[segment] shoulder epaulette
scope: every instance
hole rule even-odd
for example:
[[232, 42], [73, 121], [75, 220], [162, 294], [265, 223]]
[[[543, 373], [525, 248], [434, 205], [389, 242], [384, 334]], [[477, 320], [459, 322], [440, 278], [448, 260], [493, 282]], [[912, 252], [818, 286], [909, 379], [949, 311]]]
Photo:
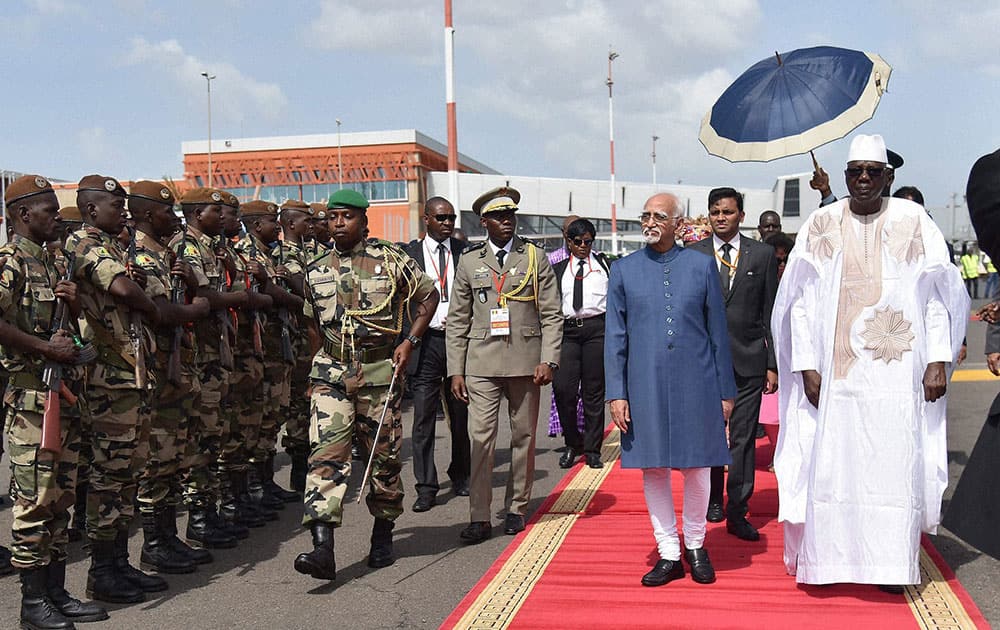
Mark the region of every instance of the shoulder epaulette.
[[483, 248], [487, 245], [485, 241], [480, 241], [482, 242], [475, 243], [468, 245], [464, 251], [465, 253], [475, 251]]

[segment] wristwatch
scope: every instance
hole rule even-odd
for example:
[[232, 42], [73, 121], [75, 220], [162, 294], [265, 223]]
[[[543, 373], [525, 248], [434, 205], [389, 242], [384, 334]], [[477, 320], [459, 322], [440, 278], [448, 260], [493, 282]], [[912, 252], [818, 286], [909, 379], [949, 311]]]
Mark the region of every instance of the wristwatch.
[[410, 342], [413, 347], [417, 347], [421, 343], [422, 339], [419, 337], [410, 334], [406, 336], [406, 340], [410, 341]]
[[557, 363], [551, 362], [546, 362], [547, 365], [553, 370], [557, 370], [559, 366], [558, 365]]

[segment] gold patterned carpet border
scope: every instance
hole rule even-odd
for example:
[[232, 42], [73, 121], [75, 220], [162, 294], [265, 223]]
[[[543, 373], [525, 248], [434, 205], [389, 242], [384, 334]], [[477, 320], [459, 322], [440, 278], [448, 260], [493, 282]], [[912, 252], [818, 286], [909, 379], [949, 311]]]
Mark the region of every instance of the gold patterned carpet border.
[[921, 584], [907, 586], [905, 596], [919, 628], [930, 630], [963, 630], [977, 627], [975, 623], [935, 563], [922, 547], [920, 553], [920, 564]]

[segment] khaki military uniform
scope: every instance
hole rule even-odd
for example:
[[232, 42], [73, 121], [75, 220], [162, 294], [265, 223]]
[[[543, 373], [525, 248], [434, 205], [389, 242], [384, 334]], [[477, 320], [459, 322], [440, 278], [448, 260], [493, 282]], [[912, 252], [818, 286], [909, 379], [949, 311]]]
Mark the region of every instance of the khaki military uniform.
[[[214, 312], [211, 317], [194, 323], [194, 330], [196, 354], [195, 375], [201, 386], [200, 391], [194, 399], [186, 451], [182, 461], [184, 502], [195, 508], [205, 508], [214, 505], [219, 495], [219, 480], [213, 471], [214, 463], [218, 460], [227, 431], [221, 412], [221, 404], [226, 391], [231, 366], [223, 367], [221, 360], [220, 348], [223, 343], [232, 344], [232, 338], [227, 326], [231, 314]], [[211, 287], [221, 291], [225, 284], [224, 273], [217, 259], [212, 238], [188, 225], [184, 248], [180, 255], [192, 268], [200, 287]], [[178, 251], [183, 235], [174, 235], [169, 247]]]
[[[540, 389], [533, 381], [534, 370], [541, 363], [557, 363], [562, 339], [563, 319], [555, 275], [542, 249], [515, 236], [503, 265], [499, 264], [489, 244], [479, 244], [466, 251], [457, 263], [446, 327], [448, 376], [460, 375], [465, 377], [469, 398], [469, 430], [472, 443], [470, 487], [471, 522], [491, 521], [492, 477], [500, 398], [508, 400], [511, 431], [511, 469], [504, 503], [506, 512], [524, 516], [530, 499], [534, 473], [534, 456]], [[491, 336], [491, 312], [503, 304], [509, 309], [510, 335]]]
[[[404, 252], [390, 242], [362, 241], [344, 254], [333, 250], [309, 263], [306, 276], [309, 296], [304, 316], [316, 318], [324, 345], [314, 358], [310, 376], [312, 387], [309, 435], [311, 446], [306, 484], [304, 526], [320, 521], [340, 526], [343, 513], [342, 503], [351, 473], [351, 446], [353, 434], [358, 431], [364, 452], [375, 452], [370, 491], [366, 497], [369, 510], [376, 518], [393, 520], [402, 513], [403, 490], [400, 480], [401, 463], [399, 449], [403, 437], [400, 410], [402, 382], [389, 392], [393, 369], [391, 358], [402, 319], [402, 311], [408, 300], [423, 301], [435, 290], [433, 282]], [[379, 416], [388, 400], [388, 409], [381, 432], [375, 436]]]
[[133, 339], [130, 333], [130, 309], [110, 296], [109, 289], [115, 279], [126, 272], [126, 256], [116, 239], [97, 228], [87, 225], [67, 237], [66, 248], [77, 257], [74, 276], [78, 284], [78, 294], [82, 309], [81, 326], [84, 337], [93, 342], [98, 351], [98, 359], [88, 376], [87, 393], [92, 418], [91, 429], [92, 468], [87, 503], [87, 528], [90, 539], [105, 541], [114, 540], [119, 531], [126, 531], [133, 517], [139, 473], [144, 465], [143, 457], [148, 451], [143, 441], [148, 435], [150, 423], [150, 392], [140, 386], [136, 373], [144, 368], [138, 362], [135, 343], [141, 344], [149, 357], [151, 334], [142, 323], [142, 334]]
[[[13, 500], [12, 544], [12, 564], [19, 569], [38, 568], [67, 558], [69, 508], [73, 505], [79, 452], [81, 418], [88, 412], [83, 394], [85, 375], [82, 367], [63, 366], [63, 383], [79, 398], [75, 406], [60, 397], [61, 454], [40, 450], [42, 426], [47, 390], [42, 380], [45, 362], [42, 357], [6, 347], [0, 356], [0, 364], [8, 376], [4, 396], [3, 415], [11, 468], [10, 494]], [[54, 324], [53, 317], [57, 301], [52, 288], [63, 273], [40, 245], [16, 235], [12, 241], [0, 249], [0, 316], [7, 323], [28, 334], [47, 339]]]
[[[296, 361], [291, 371], [290, 386], [290, 400], [282, 445], [290, 456], [294, 457], [296, 453], [307, 454], [309, 449], [309, 398], [307, 394], [312, 361], [309, 345], [307, 325], [301, 313], [297, 316], [290, 313], [292, 321], [296, 323], [296, 329], [293, 336], [293, 345]], [[300, 244], [282, 240], [271, 254], [272, 260], [275, 264], [283, 264], [290, 275], [304, 275], [308, 257], [307, 250]]]
[[[185, 328], [182, 334], [180, 349], [180, 381], [172, 384], [166, 376], [173, 347], [175, 327], [160, 327], [155, 330], [156, 352], [150, 366], [155, 376], [149, 438], [149, 455], [139, 483], [138, 499], [141, 513], [152, 513], [157, 506], [178, 504], [180, 497], [180, 470], [182, 458], [188, 447], [189, 427], [194, 400], [200, 391], [200, 383], [194, 370], [195, 356], [192, 333]], [[173, 281], [170, 275], [172, 256], [169, 250], [148, 233], [136, 232], [136, 265], [144, 269], [147, 275], [146, 294], [153, 298], [169, 293]]]

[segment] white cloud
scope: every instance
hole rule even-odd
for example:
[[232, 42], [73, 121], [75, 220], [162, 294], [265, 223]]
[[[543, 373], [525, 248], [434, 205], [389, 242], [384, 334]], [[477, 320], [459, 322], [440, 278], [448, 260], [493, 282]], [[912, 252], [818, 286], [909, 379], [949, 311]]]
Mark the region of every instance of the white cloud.
[[[993, 77], [1000, 76], [1000, 46], [997, 42], [997, 34], [1000, 29], [1000, 6], [994, 2], [973, 1], [949, 7], [948, 11], [917, 12], [924, 33], [917, 38], [926, 54], [934, 58], [947, 60], [963, 65], [965, 70], [975, 70]], [[956, 71], [963, 69], [956, 66]]]
[[212, 82], [213, 116], [219, 116], [226, 120], [238, 122], [256, 116], [269, 120], [279, 120], [288, 108], [288, 100], [278, 84], [259, 81], [246, 75], [230, 63], [206, 61], [185, 52], [177, 40], [150, 42], [142, 38], [133, 38], [130, 48], [123, 60], [126, 65], [138, 65], [147, 66], [165, 76], [185, 93], [198, 98], [206, 91], [206, 82], [201, 73], [207, 71], [216, 77]]
[[309, 24], [306, 37], [310, 44], [317, 48], [331, 50], [351, 50], [385, 52], [410, 58], [421, 63], [428, 63], [443, 40], [443, 16], [436, 11], [426, 11], [422, 3], [404, 4], [394, 0], [370, 0], [363, 2], [348, 0], [323, 0], [320, 4], [320, 15]]

